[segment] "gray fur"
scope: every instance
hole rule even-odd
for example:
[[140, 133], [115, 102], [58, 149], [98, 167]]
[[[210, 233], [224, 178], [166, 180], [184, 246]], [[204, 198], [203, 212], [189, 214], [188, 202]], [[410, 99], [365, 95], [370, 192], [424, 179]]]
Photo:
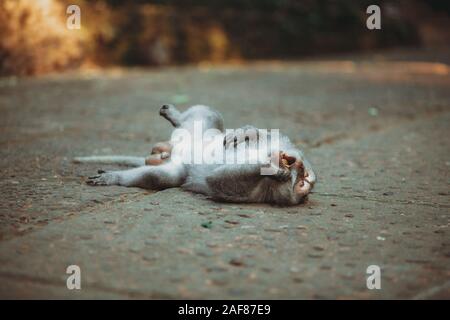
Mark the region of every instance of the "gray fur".
[[115, 164], [135, 167], [144, 166], [145, 164], [145, 158], [143, 157], [125, 156], [111, 155], [109, 156], [97, 156], [79, 157], [75, 157], [73, 160], [74, 163], [88, 163], [109, 164]]

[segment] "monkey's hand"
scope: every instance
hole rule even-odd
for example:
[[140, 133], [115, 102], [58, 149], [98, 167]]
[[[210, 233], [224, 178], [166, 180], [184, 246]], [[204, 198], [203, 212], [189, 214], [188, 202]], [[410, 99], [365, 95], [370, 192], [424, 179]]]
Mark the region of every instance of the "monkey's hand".
[[289, 169], [281, 167], [280, 167], [276, 173], [276, 174], [273, 175], [269, 177], [271, 177], [275, 180], [280, 182], [284, 182], [288, 181], [291, 177], [291, 173]]
[[257, 128], [253, 126], [249, 125], [247, 125], [243, 127], [232, 131], [226, 134], [223, 141], [224, 148], [229, 148], [232, 144], [235, 149], [239, 143], [250, 141], [257, 141], [259, 137], [259, 133]]
[[[280, 152], [276, 152], [271, 155], [272, 160], [271, 163], [277, 163], [279, 165], [277, 166], [273, 164], [274, 169], [276, 169], [276, 173], [271, 176], [271, 178], [275, 180], [280, 182], [284, 182], [288, 181], [291, 177], [291, 171], [292, 159], [288, 159], [291, 158], [287, 154], [282, 151], [278, 151]], [[275, 162], [275, 160], [279, 161]]]

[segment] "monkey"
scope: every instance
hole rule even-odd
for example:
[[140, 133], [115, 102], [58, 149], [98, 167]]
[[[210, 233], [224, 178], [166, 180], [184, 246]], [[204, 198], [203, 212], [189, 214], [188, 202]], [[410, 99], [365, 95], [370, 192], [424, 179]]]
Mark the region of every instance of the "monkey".
[[[281, 134], [277, 137], [271, 133], [267, 135], [267, 131], [248, 125], [231, 132], [225, 132], [222, 114], [208, 106], [194, 105], [182, 113], [174, 105], [165, 104], [160, 109], [159, 114], [169, 121], [175, 129], [170, 140], [158, 143], [153, 148], [149, 157], [109, 156], [74, 157], [74, 163], [93, 163], [126, 165], [134, 168], [125, 170], [105, 172], [99, 169], [98, 174], [87, 178], [86, 183], [92, 186], [102, 186], [115, 185], [160, 190], [175, 187], [206, 195], [216, 201], [228, 202], [265, 203], [282, 206], [296, 205], [304, 202], [316, 183], [316, 175], [300, 149], [293, 145], [287, 136]], [[192, 144], [182, 138], [195, 136], [196, 132], [207, 138], [198, 149], [210, 158], [225, 160], [232, 158], [236, 161], [209, 161], [192, 162], [192, 150], [195, 158], [195, 138]], [[266, 144], [259, 139], [266, 135]], [[278, 145], [271, 143], [278, 140]], [[176, 132], [184, 133], [176, 136]]]

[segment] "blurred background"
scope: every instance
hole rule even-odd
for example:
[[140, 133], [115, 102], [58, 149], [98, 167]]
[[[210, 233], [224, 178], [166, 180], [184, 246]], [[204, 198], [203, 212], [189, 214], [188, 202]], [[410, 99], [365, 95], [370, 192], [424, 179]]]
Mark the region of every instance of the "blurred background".
[[[256, 59], [295, 59], [340, 52], [366, 51], [403, 46], [432, 48], [450, 44], [449, 2], [436, 0], [376, 1], [382, 12], [382, 31], [369, 31], [366, 27], [366, 8], [375, 1], [277, 0], [138, 0], [134, 1], [116, 0], [0, 0], [0, 75], [33, 75], [79, 68], [117, 66], [156, 66], [191, 63], [239, 63]], [[66, 25], [66, 9], [69, 4], [78, 4], [81, 8], [81, 30], [67, 30]]]

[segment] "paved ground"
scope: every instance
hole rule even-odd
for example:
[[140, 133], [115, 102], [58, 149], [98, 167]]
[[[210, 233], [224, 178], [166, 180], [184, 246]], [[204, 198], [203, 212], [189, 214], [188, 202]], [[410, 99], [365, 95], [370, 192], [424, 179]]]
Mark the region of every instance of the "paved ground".
[[[0, 79], [1, 134], [0, 139], [1, 199], [0, 208], [0, 298], [397, 298], [450, 298], [449, 174], [450, 164], [449, 138], [450, 134], [450, 55], [448, 50], [433, 54], [427, 52], [401, 53], [289, 63], [258, 63], [246, 66], [176, 68], [150, 71], [134, 70], [22, 80]], [[210, 104], [223, 112], [227, 129], [249, 124], [266, 128], [280, 128], [301, 145], [318, 174], [319, 181], [308, 203], [297, 207], [281, 208], [264, 205], [223, 204], [176, 189], [157, 192], [117, 187], [92, 188], [82, 182], [98, 168], [93, 165], [73, 165], [69, 160], [76, 155], [120, 153], [146, 155], [153, 143], [169, 136], [169, 124], [159, 118], [157, 110], [165, 101], [185, 106], [195, 103]], [[82, 273], [82, 290], [69, 291], [66, 287], [66, 267], [72, 264], [80, 265]], [[366, 285], [366, 267], [373, 264], [381, 266], [382, 290], [367, 290]]]

